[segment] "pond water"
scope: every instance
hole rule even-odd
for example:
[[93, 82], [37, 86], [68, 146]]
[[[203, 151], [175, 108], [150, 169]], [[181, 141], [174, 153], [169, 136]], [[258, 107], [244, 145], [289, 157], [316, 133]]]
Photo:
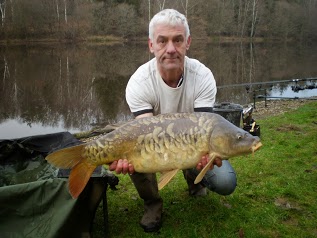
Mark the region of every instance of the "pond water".
[[[1, 56], [0, 61], [0, 91], [1, 95], [0, 108], [0, 139], [7, 139], [65, 131], [76, 132], [88, 130], [94, 126], [123, 121], [131, 118], [131, 114], [125, 100], [124, 91], [130, 76], [139, 66], [147, 61], [153, 56], [148, 53], [147, 42], [120, 44], [111, 46], [82, 44], [78, 45], [48, 45], [42, 46], [36, 45], [0, 47]], [[244, 105], [253, 102], [254, 91], [258, 95], [262, 95], [265, 88], [267, 97], [306, 97], [317, 96], [316, 89], [309, 89], [293, 91], [294, 85], [315, 85], [317, 73], [317, 46], [303, 46], [283, 44], [242, 44], [238, 43], [218, 44], [208, 44], [194, 40], [188, 55], [198, 59], [211, 69], [216, 79], [218, 88], [217, 102], [229, 102]], [[293, 82], [292, 79], [303, 79], [312, 77], [312, 80]]]

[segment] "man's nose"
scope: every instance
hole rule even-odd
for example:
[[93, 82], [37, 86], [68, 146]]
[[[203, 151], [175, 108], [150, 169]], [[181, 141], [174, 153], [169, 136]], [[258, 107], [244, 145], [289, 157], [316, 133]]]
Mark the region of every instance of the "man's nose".
[[176, 51], [175, 46], [173, 42], [174, 41], [168, 41], [167, 46], [167, 51], [166, 49], [167, 53], [175, 53]]

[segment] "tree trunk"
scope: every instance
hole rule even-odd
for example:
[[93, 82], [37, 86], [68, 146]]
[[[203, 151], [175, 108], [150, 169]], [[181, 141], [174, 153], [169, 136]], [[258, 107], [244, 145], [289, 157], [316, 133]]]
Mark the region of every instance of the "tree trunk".
[[58, 0], [56, 0], [56, 8], [57, 18], [58, 22], [60, 22], [60, 18], [59, 9], [59, 5]]
[[244, 11], [242, 24], [241, 29], [241, 37], [243, 37], [244, 36], [245, 26], [247, 23], [248, 18], [249, 4], [250, 3], [249, 0], [247, 0], [245, 3], [243, 11]]
[[158, 2], [159, 7], [160, 11], [164, 9], [165, 4], [165, 0], [162, 1], [162, 4], [160, 0], [157, 0]]
[[151, 0], [148, 0], [148, 11], [149, 23], [151, 19]]
[[66, 0], [64, 0], [64, 10], [65, 20], [66, 25], [67, 23], [67, 5]]
[[252, 16], [252, 21], [251, 30], [250, 37], [253, 38], [255, 34], [255, 29], [257, 18], [257, 4], [258, 0], [253, 0]]
[[1, 24], [3, 28], [5, 23], [6, 8], [6, 0], [1, 3], [0, 4], [1, 19]]
[[185, 0], [185, 7], [182, 0], [181, 3], [184, 10], [186, 18], [187, 18], [188, 6], [188, 0]]

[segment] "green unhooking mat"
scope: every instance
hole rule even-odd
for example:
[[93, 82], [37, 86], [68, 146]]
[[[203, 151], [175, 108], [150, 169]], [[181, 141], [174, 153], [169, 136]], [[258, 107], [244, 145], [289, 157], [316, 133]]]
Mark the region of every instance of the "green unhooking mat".
[[[50, 152], [66, 147], [82, 143], [67, 132], [30, 137], [13, 140], [0, 140], [0, 238], [28, 237], [33, 238], [68, 237], [89, 237], [95, 212], [102, 198], [105, 187], [102, 180], [101, 171], [95, 171], [95, 177], [91, 179], [83, 192], [78, 199], [73, 199], [69, 194], [67, 186], [67, 178], [61, 178], [57, 175], [63, 174], [45, 161], [45, 156]], [[65, 175], [61, 177], [67, 177], [67, 170]]]

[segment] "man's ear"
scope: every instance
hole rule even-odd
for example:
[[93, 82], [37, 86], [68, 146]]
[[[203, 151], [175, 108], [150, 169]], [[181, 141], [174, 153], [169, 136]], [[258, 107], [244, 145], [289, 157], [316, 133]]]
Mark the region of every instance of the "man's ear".
[[150, 38], [148, 40], [148, 44], [150, 52], [153, 53], [154, 52], [153, 48], [153, 44]]
[[188, 36], [186, 44], [186, 49], [189, 50], [191, 42], [191, 36]]

